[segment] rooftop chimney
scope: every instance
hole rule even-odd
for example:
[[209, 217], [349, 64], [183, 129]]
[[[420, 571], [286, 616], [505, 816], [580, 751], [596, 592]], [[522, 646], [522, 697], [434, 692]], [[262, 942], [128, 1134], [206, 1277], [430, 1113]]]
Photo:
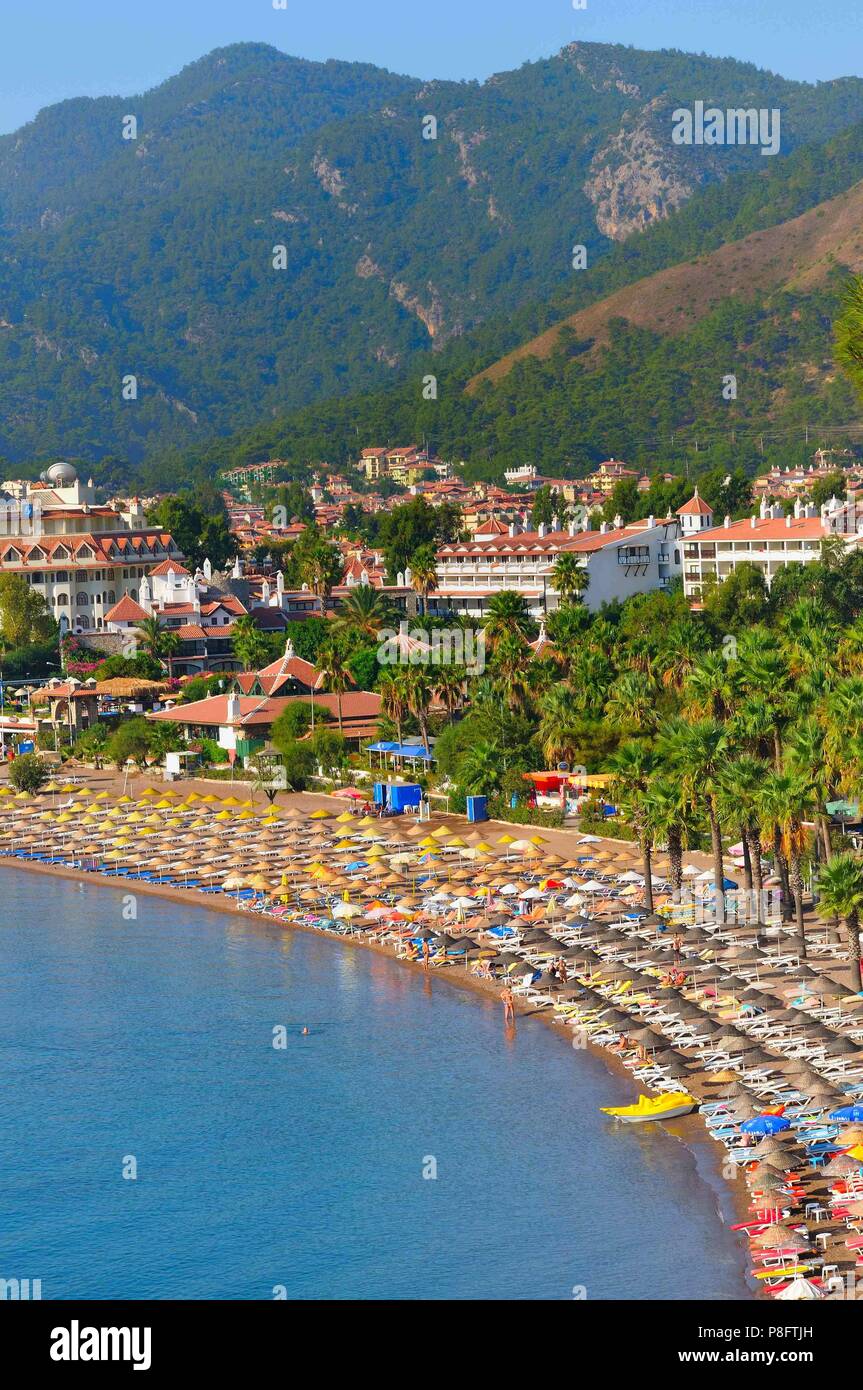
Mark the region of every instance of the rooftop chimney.
[[723, 523], [724, 528], [727, 529], [729, 528], [731, 523], [731, 519], [729, 515], [725, 515]]
[[756, 525], [756, 521], [757, 519], [755, 515], [750, 516], [750, 523], [751, 529], [755, 529]]

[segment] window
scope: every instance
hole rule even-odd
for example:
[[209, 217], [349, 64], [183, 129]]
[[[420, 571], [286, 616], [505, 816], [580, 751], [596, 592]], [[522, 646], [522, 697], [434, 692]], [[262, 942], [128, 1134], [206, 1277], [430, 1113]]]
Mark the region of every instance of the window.
[[76, 604], [80, 607], [89, 605], [89, 596], [83, 592], [78, 592], [76, 596]]
[[69, 601], [67, 593], [60, 593], [55, 596], [55, 604], [62, 606], [68, 606]]

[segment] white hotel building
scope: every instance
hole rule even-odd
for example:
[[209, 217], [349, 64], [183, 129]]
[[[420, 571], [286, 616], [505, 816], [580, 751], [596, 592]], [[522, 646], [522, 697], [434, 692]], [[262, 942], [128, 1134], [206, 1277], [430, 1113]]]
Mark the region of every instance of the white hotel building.
[[785, 516], [782, 506], [769, 507], [763, 500], [758, 514], [734, 523], [726, 516], [721, 525], [715, 526], [713, 512], [695, 490], [695, 496], [679, 510], [683, 556], [683, 579], [685, 595], [694, 600], [701, 599], [705, 580], [723, 581], [743, 562], [760, 569], [768, 586], [777, 573], [790, 565], [811, 563], [820, 560], [822, 540], [830, 536], [841, 536], [850, 548], [858, 543], [854, 504], [832, 499], [819, 510], [796, 501], [793, 514]]
[[5, 499], [0, 499], [0, 570], [19, 573], [42, 597], [63, 631], [86, 633], [105, 629], [107, 612], [126, 595], [137, 601], [144, 576], [163, 561], [183, 558], [171, 535], [147, 525], [142, 507], [135, 501], [125, 513], [96, 502], [93, 482], [81, 483], [73, 466], [61, 462], [48, 469], [39, 483], [4, 483]]
[[522, 593], [536, 619], [560, 605], [553, 583], [553, 569], [560, 554], [574, 553], [590, 577], [583, 601], [594, 612], [604, 603], [650, 590], [664, 588], [681, 573], [680, 525], [676, 516], [662, 519], [649, 518], [626, 525], [605, 523], [597, 530], [564, 529], [539, 527], [537, 531], [523, 531], [494, 519], [478, 529], [470, 541], [441, 546], [436, 553], [437, 589], [429, 595], [429, 612], [437, 615], [453, 611], [481, 618], [490, 597], [504, 589]]

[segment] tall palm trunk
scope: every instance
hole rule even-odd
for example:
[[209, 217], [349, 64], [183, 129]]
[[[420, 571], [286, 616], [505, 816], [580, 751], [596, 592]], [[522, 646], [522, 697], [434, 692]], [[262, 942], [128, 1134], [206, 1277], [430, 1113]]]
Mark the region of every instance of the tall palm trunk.
[[798, 853], [792, 852], [790, 856], [790, 879], [793, 896], [795, 919], [799, 941], [799, 952], [801, 959], [806, 958], [807, 948], [803, 912], [803, 878], [801, 861]]
[[337, 692], [337, 714], [339, 733], [341, 737], [343, 733], [342, 696], [341, 692]]
[[863, 991], [863, 974], [861, 974], [861, 945], [859, 921], [856, 911], [845, 919], [845, 926], [847, 942], [847, 951], [849, 966], [849, 982], [851, 989], [858, 993]]
[[763, 877], [761, 861], [761, 846], [759, 832], [750, 825], [744, 830], [744, 842], [749, 845], [754, 896], [755, 894], [755, 919], [760, 921], [762, 916], [763, 886]]
[[790, 921], [793, 914], [792, 906], [793, 900], [789, 879], [787, 863], [782, 848], [780, 830], [775, 826], [773, 834], [773, 848], [776, 870], [780, 879], [782, 897], [781, 914], [783, 921]]
[[743, 849], [744, 871], [744, 885], [746, 893], [751, 895], [753, 886], [752, 863], [747, 828], [744, 823], [740, 829], [741, 839]]
[[720, 823], [712, 796], [708, 795], [707, 800], [707, 807], [710, 825], [714, 867], [715, 901], [715, 915], [717, 923], [722, 923], [725, 919], [724, 872]]
[[669, 829], [667, 838], [670, 867], [670, 880], [673, 891], [680, 893], [683, 885], [683, 862], [682, 839], [679, 827], [673, 826]]
[[825, 862], [829, 864], [832, 858], [833, 852], [830, 836], [829, 822], [827, 817], [822, 814], [818, 814], [816, 818], [824, 855]]
[[645, 903], [648, 913], [654, 913], [654, 901], [652, 883], [652, 849], [650, 837], [642, 832], [639, 836], [639, 841], [642, 854], [643, 872], [645, 880]]

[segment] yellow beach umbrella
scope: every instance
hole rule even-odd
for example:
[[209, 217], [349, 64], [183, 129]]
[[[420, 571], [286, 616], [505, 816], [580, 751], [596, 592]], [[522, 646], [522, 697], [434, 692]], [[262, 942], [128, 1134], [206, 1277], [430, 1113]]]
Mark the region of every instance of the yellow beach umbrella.
[[331, 814], [328, 810], [321, 808], [311, 813], [310, 819], [319, 820], [326, 818], [330, 818]]
[[499, 837], [496, 843], [498, 844], [507, 845], [514, 843], [514, 837], [507, 834], [502, 835], [504, 836]]

